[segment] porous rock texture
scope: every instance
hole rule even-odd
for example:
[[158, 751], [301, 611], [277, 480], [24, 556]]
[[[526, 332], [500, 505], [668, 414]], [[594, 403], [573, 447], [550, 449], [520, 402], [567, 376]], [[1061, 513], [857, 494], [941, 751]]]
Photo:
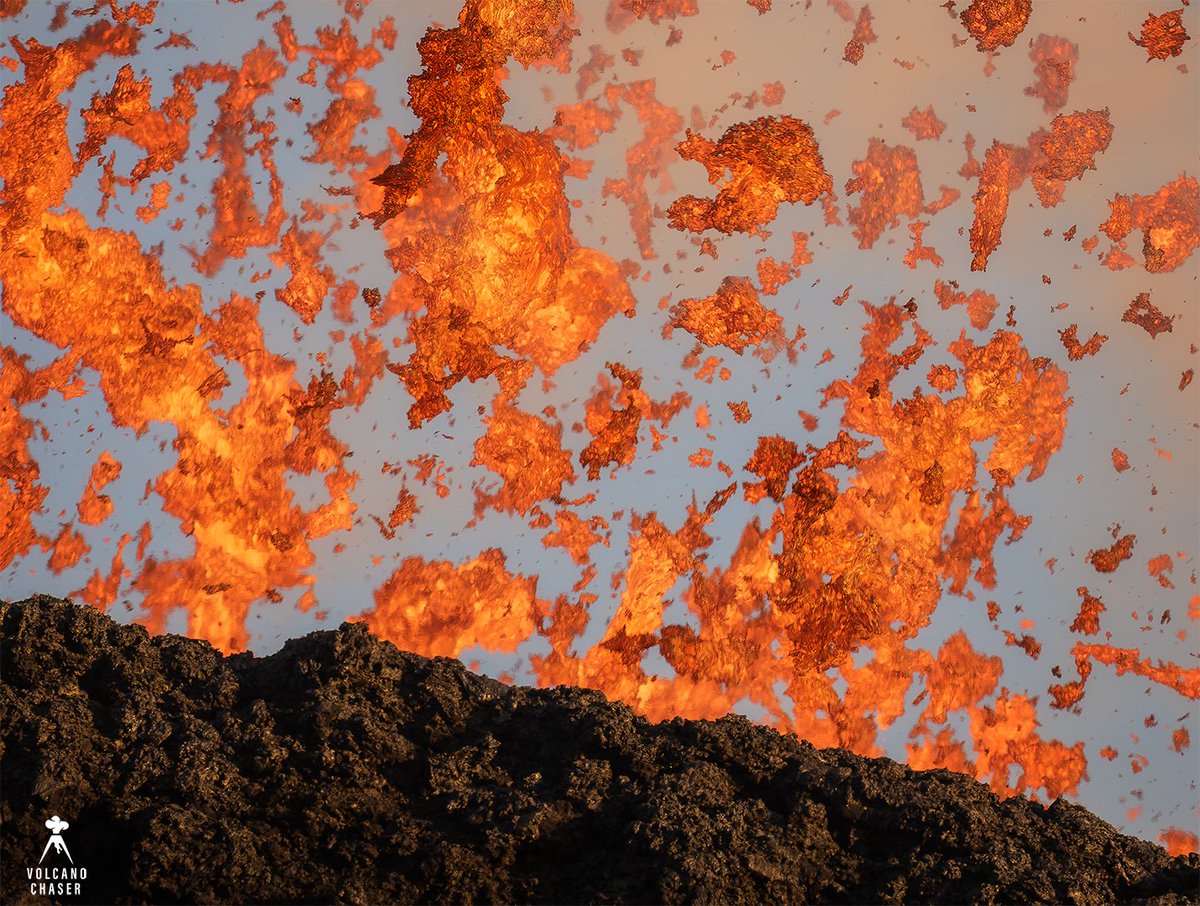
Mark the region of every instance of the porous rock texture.
[[1008, 902], [1200, 902], [1200, 856], [1172, 857], [1156, 846], [1121, 834], [1082, 808], [1060, 801], [1048, 808], [1021, 798], [998, 800], [983, 784], [945, 771], [915, 772], [889, 760], [819, 749], [741, 718], [651, 724], [593, 690], [512, 688], [468, 672], [458, 661], [407, 654], [354, 624], [291, 641], [271, 657], [223, 656], [206, 643], [118, 624], [97, 610], [44, 597], [0, 605], [3, 650], [0, 713], [3, 902], [48, 902], [30, 894], [26, 874], [47, 842], [46, 818], [55, 813], [71, 823], [65, 837], [76, 863], [88, 865], [83, 902], [629, 903]]

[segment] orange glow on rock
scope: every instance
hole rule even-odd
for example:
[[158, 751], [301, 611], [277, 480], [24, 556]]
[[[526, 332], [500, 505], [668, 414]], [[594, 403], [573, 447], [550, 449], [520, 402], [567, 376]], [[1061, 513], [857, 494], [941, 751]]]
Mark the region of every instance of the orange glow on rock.
[[1200, 838], [1194, 833], [1182, 829], [1171, 827], [1159, 834], [1159, 839], [1170, 856], [1177, 856], [1200, 852]]

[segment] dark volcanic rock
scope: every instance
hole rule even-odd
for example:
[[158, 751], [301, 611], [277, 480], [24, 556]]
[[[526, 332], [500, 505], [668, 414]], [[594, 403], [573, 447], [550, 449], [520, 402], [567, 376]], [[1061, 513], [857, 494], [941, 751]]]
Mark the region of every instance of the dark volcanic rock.
[[1161, 848], [1121, 834], [1083, 809], [1060, 801], [1048, 809], [1023, 799], [998, 800], [980, 783], [946, 771], [914, 772], [891, 761], [820, 749], [738, 718], [651, 724], [593, 691], [511, 688], [467, 672], [458, 662], [406, 654], [354, 624], [295, 640], [270, 657], [222, 656], [205, 643], [116, 624], [93, 609], [42, 597], [0, 607], [3, 644], [0, 713], [3, 901], [46, 902], [30, 894], [28, 874], [48, 841], [47, 818], [57, 814], [71, 823], [63, 841], [88, 874], [77, 902], [702, 902], [1198, 902], [1200, 856], [1169, 858]]

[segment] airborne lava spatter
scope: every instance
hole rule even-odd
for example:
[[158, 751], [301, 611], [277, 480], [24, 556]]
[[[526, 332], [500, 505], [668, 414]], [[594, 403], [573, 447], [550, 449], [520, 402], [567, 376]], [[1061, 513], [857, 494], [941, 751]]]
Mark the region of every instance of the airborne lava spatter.
[[686, 141], [677, 146], [680, 157], [704, 164], [711, 184], [722, 184], [727, 169], [733, 174], [714, 199], [685, 196], [672, 203], [668, 213], [673, 228], [699, 233], [711, 228], [727, 234], [737, 232], [754, 233], [775, 218], [780, 203], [802, 201], [808, 206], [832, 189], [832, 179], [825, 170], [818, 143], [809, 124], [792, 117], [764, 117], [730, 127], [716, 143], [688, 130]]
[[1179, 8], [1159, 15], [1151, 13], [1142, 24], [1140, 37], [1129, 32], [1129, 39], [1147, 51], [1147, 62], [1151, 60], [1161, 60], [1181, 55], [1184, 45], [1190, 38], [1181, 21], [1183, 10]]
[[[424, 654], [459, 656], [476, 647], [521, 654], [539, 682], [589, 684], [653, 717], [714, 717], [748, 703], [774, 725], [818, 742], [971, 773], [1001, 792], [1052, 796], [1080, 791], [1094, 750], [1051, 723], [1054, 711], [1092, 708], [1085, 685], [1127, 673], [1189, 699], [1200, 693], [1194, 671], [1149, 655], [1122, 632], [1108, 578], [1138, 572], [1164, 595], [1184, 585], [1193, 553], [1135, 548], [1132, 530], [1107, 549], [1086, 538], [1088, 581], [1026, 621], [1002, 584], [1004, 550], [1035, 525], [1025, 486], [1067, 457], [1068, 416], [1095, 404], [1089, 368], [1115, 369], [1131, 330], [1099, 302], [1081, 343], [1077, 323], [1024, 327], [1041, 298], [1011, 300], [1007, 329], [994, 330], [998, 284], [959, 287], [965, 251], [974, 270], [1022, 269], [1009, 210], [1057, 208], [1127, 129], [1115, 101], [1089, 96], [1062, 113], [1088, 58], [1086, 44], [1042, 34], [1017, 61], [1017, 101], [1042, 111], [1025, 141], [996, 127], [986, 151], [931, 203], [924, 196], [939, 141], [962, 141], [965, 121], [949, 99], [914, 97], [879, 116], [881, 133], [850, 149], [800, 85], [757, 78], [743, 106], [700, 94], [689, 113], [669, 72], [638, 70], [646, 34], [668, 54], [682, 53], [705, 14], [695, 2], [612, 2], [607, 23], [636, 46], [583, 46], [570, 2], [466, 1], [456, 24], [426, 30], [406, 97], [414, 129], [401, 136], [394, 85], [377, 74], [414, 36], [383, 15], [359, 28], [362, 9], [307, 36], [281, 3], [258, 14], [265, 36], [232, 62], [189, 62], [164, 82], [124, 60], [154, 53], [204, 53], [200, 34], [150, 45], [155, 9], [96, 7], [57, 47], [16, 39], [0, 129], [3, 310], [19, 332], [61, 351], [36, 367], [21, 346], [0, 345], [0, 565], [82, 577], [81, 597], [102, 608], [133, 596], [156, 632], [181, 608], [191, 633], [231, 650], [247, 646], [251, 612], [290, 593], [304, 612], [336, 595], [320, 577], [356, 544], [385, 566], [363, 618], [375, 633]], [[101, 431], [62, 515], [53, 510], [36, 405], [52, 392], [66, 401], [101, 394], [116, 435], [136, 439], [165, 424], [168, 466], [145, 476], [163, 519], [128, 512], [118, 491], [141, 468]], [[1153, 195], [1116, 194], [1101, 229], [1114, 247], [1080, 264], [1103, 274], [1142, 262], [1124, 248], [1137, 229], [1148, 280], [1182, 268], [1200, 241], [1194, 175], [1121, 173], [1119, 186], [1162, 185]], [[818, 288], [838, 242], [857, 246], [865, 269], [881, 265], [893, 242], [908, 304], [866, 289], [858, 355], [811, 355], [801, 340], [823, 329], [844, 273]], [[1029, 2], [974, 0], [960, 21], [985, 52], [1014, 44], [1030, 19]], [[1151, 282], [1123, 315], [1163, 346], [1192, 328], [1182, 301], [1167, 316], [1149, 302]], [[987, 591], [995, 638], [956, 630], [928, 643], [921, 634], [950, 609], [970, 606], [977, 590]], [[142, 231], [204, 222], [179, 284]], [[577, 103], [545, 103], [534, 120], [509, 65], [561, 74]], [[462, 555], [411, 549], [424, 533], [443, 540], [496, 524], [529, 528], [531, 554], [511, 531]], [[392, 281], [340, 264], [353, 228], [384, 244]], [[863, 72], [876, 61], [862, 52], [888, 20], [838, 2], [831, 13], [856, 24], [846, 55]], [[648, 474], [694, 482], [690, 504], [618, 490]], [[373, 464], [367, 440], [347, 427], [366, 412], [396, 438]], [[327, 336], [313, 371], [284, 355], [288, 337]], [[591, 228], [606, 198], [618, 209], [627, 244]], [[1148, 469], [1114, 448], [1107, 478], [1133, 481]], [[294, 188], [298, 160], [325, 169], [324, 182]], [[98, 187], [100, 213], [85, 215], [70, 191]], [[679, 192], [669, 178], [700, 180], [703, 163], [712, 195]], [[735, 121], [761, 87], [772, 115]], [[768, 26], [781, 12], [762, 2], [737, 11]], [[1042, 671], [1034, 681], [1012, 679], [1014, 654]], [[695, 344], [677, 381], [664, 365]], [[212, 181], [196, 187], [195, 157], [212, 167]], [[885, 738], [907, 718], [907, 743]], [[89, 97], [81, 81], [93, 69], [100, 85]], [[626, 142], [610, 168], [603, 147]], [[1074, 638], [1054, 641], [1054, 616]], [[391, 478], [378, 498], [366, 485]], [[386, 138], [359, 126], [383, 122]]]
[[1011, 46], [1024, 29], [1032, 13], [1032, 0], [973, 0], [960, 16], [961, 22], [971, 37], [976, 39], [978, 51], [989, 52], [1003, 46]]

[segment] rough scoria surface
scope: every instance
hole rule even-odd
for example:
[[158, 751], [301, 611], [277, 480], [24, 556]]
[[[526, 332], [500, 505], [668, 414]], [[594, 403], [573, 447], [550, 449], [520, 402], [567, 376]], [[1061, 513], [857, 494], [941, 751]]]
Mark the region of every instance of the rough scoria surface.
[[0, 722], [3, 872], [0, 896], [6, 903], [32, 902], [26, 872], [47, 842], [46, 818], [56, 813], [72, 823], [65, 837], [77, 862], [88, 865], [87, 902], [594, 902], [605, 903], [1016, 902], [1197, 902], [1200, 856], [1171, 858], [1156, 846], [1124, 835], [1083, 809], [1060, 801], [1049, 808], [1019, 798], [1001, 801], [973, 779], [943, 771], [915, 772], [891, 761], [820, 749], [739, 718], [651, 724], [592, 691], [512, 688], [468, 672], [459, 662], [406, 654], [354, 624], [292, 641], [272, 657], [222, 656], [206, 643], [117, 624], [98, 611], [48, 598], [0, 604], [3, 646]]

